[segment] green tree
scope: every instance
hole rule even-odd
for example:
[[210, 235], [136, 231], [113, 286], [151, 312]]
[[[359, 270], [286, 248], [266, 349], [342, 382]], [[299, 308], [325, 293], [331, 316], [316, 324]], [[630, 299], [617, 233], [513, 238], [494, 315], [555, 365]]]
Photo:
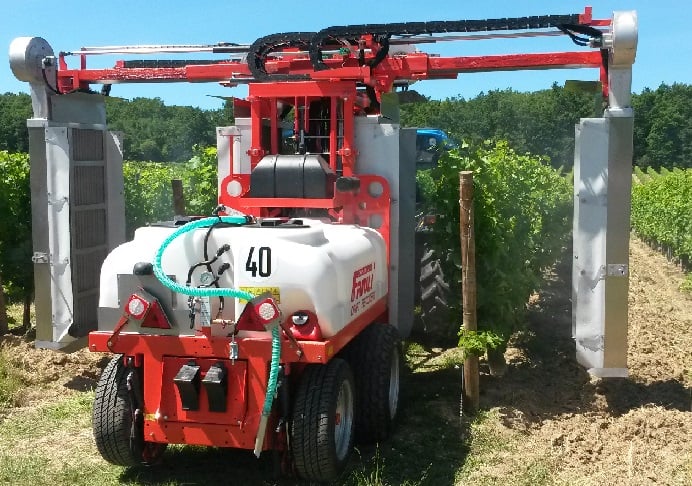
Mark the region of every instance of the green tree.
[[647, 89], [643, 90], [641, 94], [633, 96], [632, 102], [635, 112], [635, 130], [634, 149], [635, 163], [642, 167], [650, 166], [655, 168], [692, 167], [692, 85], [676, 83], [670, 86], [663, 84], [655, 90]]
[[[33, 289], [33, 266], [31, 262], [32, 247], [31, 232], [31, 215], [29, 177], [29, 162], [27, 154], [11, 154], [6, 151], [0, 151], [0, 205], [0, 262], [0, 278], [3, 284], [0, 288], [3, 304], [6, 296], [11, 300], [23, 302], [24, 306], [23, 324], [24, 330], [29, 328], [29, 312]], [[7, 331], [7, 314], [3, 312], [0, 316], [0, 334]]]
[[571, 91], [554, 84], [551, 89], [527, 93], [522, 93], [511, 90], [495, 90], [480, 94], [473, 99], [451, 98], [441, 101], [429, 101], [402, 105], [402, 123], [407, 126], [428, 126], [444, 129], [455, 139], [477, 144], [487, 139], [498, 140], [507, 140], [518, 153], [527, 152], [547, 156], [554, 167], [570, 167], [573, 163], [574, 137], [574, 126], [580, 118], [594, 115], [594, 96], [588, 93]]
[[117, 98], [107, 98], [106, 103], [109, 128], [125, 132], [123, 151], [126, 160], [146, 160], [158, 162], [180, 162], [188, 160], [193, 156], [192, 147], [197, 144], [205, 146], [215, 144], [216, 137], [215, 133], [216, 123], [226, 118], [224, 110], [202, 110], [198, 108], [186, 106], [166, 106], [160, 98], [136, 98], [131, 101]]
[[32, 110], [31, 99], [29, 95], [22, 93], [18, 94], [10, 93], [0, 94], [0, 150], [4, 150], [10, 152], [17, 152], [28, 153], [28, 132], [26, 124], [28, 118], [32, 118]]
[[196, 145], [193, 149], [194, 155], [185, 165], [181, 176], [183, 183], [186, 205], [186, 212], [191, 215], [209, 216], [218, 204], [218, 175], [217, 152], [216, 147], [203, 147]]
[[174, 216], [171, 180], [180, 179], [183, 183], [183, 191], [186, 203], [186, 213], [190, 215], [209, 216], [218, 204], [216, 147], [193, 146], [192, 150], [194, 154], [186, 163], [170, 163], [130, 161], [124, 163], [126, 229], [127, 237], [131, 238], [136, 228], [158, 221], [170, 220]]
[[142, 162], [130, 161], [123, 164], [125, 187], [124, 195], [125, 201], [126, 233], [128, 238], [132, 237], [135, 229], [153, 222], [169, 219], [173, 216], [171, 180], [176, 178], [180, 169], [177, 164], [165, 164], [157, 162]]

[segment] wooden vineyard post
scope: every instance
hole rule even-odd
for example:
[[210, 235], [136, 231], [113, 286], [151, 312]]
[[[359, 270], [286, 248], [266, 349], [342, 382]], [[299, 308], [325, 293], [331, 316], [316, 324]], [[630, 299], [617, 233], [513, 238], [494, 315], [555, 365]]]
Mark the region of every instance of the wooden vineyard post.
[[185, 210], [185, 201], [184, 197], [182, 181], [179, 179], [172, 179], [171, 182], [173, 197], [173, 204], [174, 214], [177, 216], [184, 216], [186, 211]]
[[[463, 316], [463, 328], [468, 331], [477, 331], [476, 308], [476, 286], [475, 253], [474, 218], [473, 209], [473, 171], [463, 171], [459, 173], [460, 181], [460, 226], [462, 269], [462, 294]], [[467, 411], [474, 413], [479, 409], [479, 361], [478, 356], [470, 356], [465, 359], [463, 370], [463, 380], [462, 399]]]

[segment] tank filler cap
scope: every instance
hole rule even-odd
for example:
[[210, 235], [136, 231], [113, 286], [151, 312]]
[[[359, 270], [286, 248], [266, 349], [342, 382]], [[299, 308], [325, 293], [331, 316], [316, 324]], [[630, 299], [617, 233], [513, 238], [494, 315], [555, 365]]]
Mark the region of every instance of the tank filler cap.
[[148, 262], [139, 262], [134, 265], [133, 272], [134, 275], [142, 276], [151, 275], [153, 274], [153, 267], [152, 263]]

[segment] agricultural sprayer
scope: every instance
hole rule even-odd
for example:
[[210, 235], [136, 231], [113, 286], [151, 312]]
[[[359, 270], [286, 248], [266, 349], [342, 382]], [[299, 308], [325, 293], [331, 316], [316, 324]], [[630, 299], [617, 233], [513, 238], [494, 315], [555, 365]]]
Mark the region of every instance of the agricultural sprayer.
[[[577, 127], [575, 186], [575, 336], [579, 360], [594, 373], [606, 376], [626, 373], [627, 258], [630, 164], [632, 148], [631, 71], [637, 40], [636, 14], [617, 11], [611, 20], [595, 20], [588, 6], [582, 14], [475, 20], [354, 25], [265, 36], [248, 45], [227, 43], [199, 46], [114, 46], [57, 53], [42, 37], [17, 37], [10, 46], [10, 65], [16, 77], [31, 84], [34, 118], [29, 120], [37, 329], [37, 346], [69, 351], [87, 344], [92, 351], [114, 353], [96, 388], [93, 422], [97, 448], [105, 459], [118, 465], [154, 464], [168, 444], [190, 444], [277, 452], [284, 468], [310, 480], [330, 480], [342, 471], [354, 442], [378, 442], [390, 435], [399, 405], [400, 339], [408, 337], [413, 323], [416, 130], [400, 127], [396, 93], [421, 80], [456, 78], [459, 73], [517, 69], [596, 68], [608, 106], [603, 118], [583, 119]], [[217, 128], [219, 205], [203, 218], [188, 217], [136, 229], [133, 240], [125, 243], [121, 137], [107, 130], [103, 96], [90, 88], [101, 83], [105, 95], [120, 82], [216, 82], [228, 85], [248, 84], [248, 98], [233, 100], [235, 126]], [[580, 46], [577, 51], [479, 56], [441, 57], [416, 50], [416, 46], [438, 42], [563, 35]], [[89, 58], [108, 55], [127, 57], [109, 68], [88, 68]], [[194, 60], [169, 58], [195, 52]]]

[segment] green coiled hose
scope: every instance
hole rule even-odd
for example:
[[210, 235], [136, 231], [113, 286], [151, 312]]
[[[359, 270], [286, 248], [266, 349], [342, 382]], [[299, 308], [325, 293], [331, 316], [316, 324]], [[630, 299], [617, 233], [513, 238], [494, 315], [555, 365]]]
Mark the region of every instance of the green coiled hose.
[[254, 297], [252, 294], [237, 289], [227, 288], [202, 288], [183, 286], [169, 278], [163, 271], [161, 263], [162, 257], [164, 252], [171, 242], [180, 236], [196, 229], [208, 227], [220, 221], [225, 223], [234, 224], [244, 224], [246, 221], [245, 217], [233, 216], [235, 217], [211, 217], [193, 221], [182, 226], [164, 240], [156, 254], [153, 265], [154, 274], [161, 283], [169, 289], [175, 292], [196, 297], [228, 297], [237, 298], [245, 301], [249, 301]]

